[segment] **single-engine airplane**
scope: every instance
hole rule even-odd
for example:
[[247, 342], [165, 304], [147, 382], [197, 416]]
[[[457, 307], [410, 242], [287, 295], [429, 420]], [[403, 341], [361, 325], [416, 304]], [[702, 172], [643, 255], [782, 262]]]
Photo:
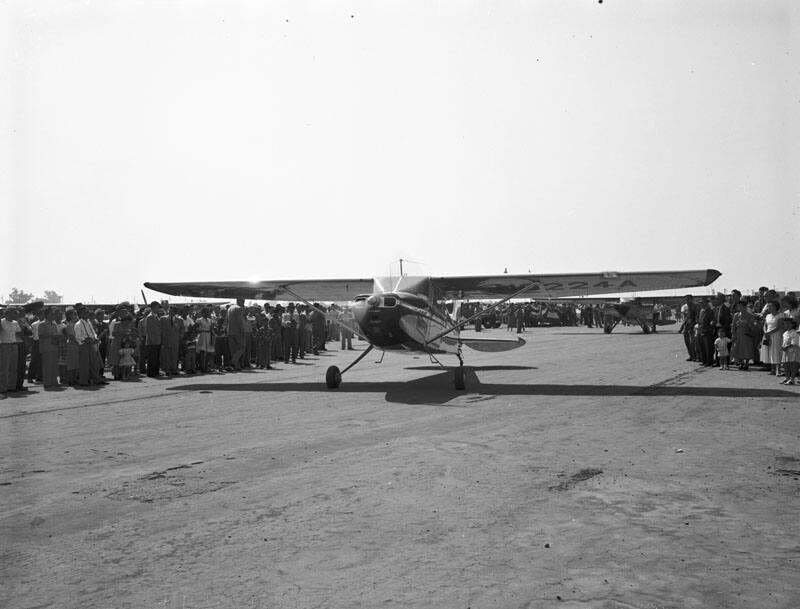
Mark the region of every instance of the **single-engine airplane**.
[[474, 316], [453, 318], [447, 311], [446, 300], [501, 298], [474, 315], [482, 315], [512, 299], [533, 296], [552, 298], [707, 286], [722, 274], [716, 269], [646, 272], [614, 272], [550, 275], [531, 274], [434, 277], [422, 276], [379, 277], [372, 279], [340, 279], [159, 283], [147, 281], [144, 285], [149, 289], [171, 295], [204, 298], [236, 298], [260, 300], [294, 300], [302, 302], [330, 318], [327, 312], [316, 307], [314, 301], [352, 302], [355, 326], [349, 329], [369, 343], [368, 348], [344, 370], [332, 365], [326, 371], [326, 386], [332, 389], [339, 387], [344, 374], [374, 349], [427, 354], [438, 363], [434, 356], [446, 353], [457, 355], [459, 365], [454, 374], [454, 385], [457, 390], [465, 389], [464, 361], [461, 350], [464, 346], [480, 351], [496, 352], [510, 350], [526, 344], [522, 339], [481, 338], [461, 336], [461, 328], [473, 321]]

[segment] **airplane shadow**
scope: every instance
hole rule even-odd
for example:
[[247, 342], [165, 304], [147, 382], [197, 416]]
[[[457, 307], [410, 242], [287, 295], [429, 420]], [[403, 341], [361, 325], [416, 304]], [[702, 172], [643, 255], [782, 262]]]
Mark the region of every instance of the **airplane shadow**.
[[[777, 398], [798, 397], [796, 392], [778, 389], [748, 389], [725, 387], [697, 387], [654, 385], [647, 386], [627, 385], [536, 384], [488, 383], [481, 382], [471, 367], [466, 367], [466, 391], [456, 391], [453, 387], [452, 371], [446, 371], [427, 377], [406, 381], [360, 381], [348, 382], [346, 376], [339, 388], [334, 390], [327, 389], [324, 382], [278, 382], [189, 384], [168, 388], [175, 391], [234, 391], [280, 393], [285, 392], [362, 394], [367, 393], [384, 393], [386, 402], [410, 405], [432, 405], [466, 407], [463, 403], [448, 404], [459, 397], [468, 397], [470, 402], [486, 401], [498, 396], [539, 396], [612, 397], [728, 397]], [[489, 366], [484, 369], [509, 368], [504, 366]]]

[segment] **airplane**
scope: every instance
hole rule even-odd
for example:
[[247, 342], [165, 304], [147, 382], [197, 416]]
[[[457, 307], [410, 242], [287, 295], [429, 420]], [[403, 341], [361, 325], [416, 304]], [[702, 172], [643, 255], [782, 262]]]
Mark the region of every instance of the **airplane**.
[[645, 334], [656, 331], [656, 327], [665, 325], [676, 324], [676, 319], [664, 319], [656, 316], [655, 303], [644, 303], [637, 299], [623, 300], [617, 303], [604, 303], [601, 310], [604, 332], [610, 334], [619, 323], [626, 325], [639, 325]]
[[[543, 274], [459, 276], [438, 277], [422, 276], [376, 277], [372, 279], [325, 279], [162, 283], [157, 281], [143, 283], [148, 289], [170, 295], [200, 298], [229, 298], [276, 301], [294, 300], [302, 302], [331, 319], [335, 318], [316, 306], [315, 302], [353, 302], [354, 325], [347, 328], [370, 344], [344, 371], [333, 365], [326, 370], [326, 386], [330, 389], [339, 388], [344, 374], [356, 365], [373, 349], [411, 353], [424, 353], [444, 368], [435, 356], [442, 354], [454, 354], [460, 363], [454, 371], [454, 385], [457, 390], [465, 390], [463, 347], [486, 352], [498, 352], [518, 348], [525, 344], [524, 339], [480, 338], [462, 335], [461, 328], [480, 316], [511, 300], [533, 294], [547, 298], [699, 287], [711, 284], [722, 274], [714, 269], [679, 271], [578, 273], [574, 274]], [[451, 316], [446, 307], [447, 300], [497, 299], [501, 299], [465, 318]]]

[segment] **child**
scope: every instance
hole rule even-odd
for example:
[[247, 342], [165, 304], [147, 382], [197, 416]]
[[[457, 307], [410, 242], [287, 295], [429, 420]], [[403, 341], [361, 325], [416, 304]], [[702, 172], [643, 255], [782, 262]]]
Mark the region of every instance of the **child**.
[[730, 345], [731, 341], [727, 336], [724, 328], [718, 328], [718, 337], [714, 343], [717, 354], [720, 370], [729, 370], [729, 363]]
[[122, 348], [120, 348], [119, 353], [120, 358], [118, 364], [120, 379], [125, 380], [129, 377], [136, 362], [133, 357], [134, 349], [132, 342], [129, 339], [122, 342]]
[[785, 369], [786, 377], [781, 383], [795, 385], [798, 374], [798, 369], [800, 366], [800, 335], [797, 330], [798, 326], [797, 321], [792, 318], [785, 318], [783, 321], [785, 330], [782, 335], [782, 360]]

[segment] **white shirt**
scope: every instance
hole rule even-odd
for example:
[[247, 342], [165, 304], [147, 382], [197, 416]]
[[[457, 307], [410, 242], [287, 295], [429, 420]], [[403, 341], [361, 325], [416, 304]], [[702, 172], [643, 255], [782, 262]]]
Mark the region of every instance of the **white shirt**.
[[35, 342], [39, 340], [38, 326], [42, 323], [42, 321], [38, 319], [31, 324], [32, 332], [32, 338]]
[[9, 321], [4, 318], [1, 320], [0, 335], [0, 343], [5, 344], [12, 344], [16, 342], [16, 334], [21, 330], [17, 320]]
[[76, 340], [78, 344], [82, 344], [89, 338], [96, 340], [97, 338], [95, 331], [90, 321], [82, 319], [79, 319], [74, 325]]
[[115, 318], [110, 321], [109, 326], [109, 337], [108, 335], [109, 341], [114, 339], [114, 332], [115, 328], [120, 322], [119, 320]]

